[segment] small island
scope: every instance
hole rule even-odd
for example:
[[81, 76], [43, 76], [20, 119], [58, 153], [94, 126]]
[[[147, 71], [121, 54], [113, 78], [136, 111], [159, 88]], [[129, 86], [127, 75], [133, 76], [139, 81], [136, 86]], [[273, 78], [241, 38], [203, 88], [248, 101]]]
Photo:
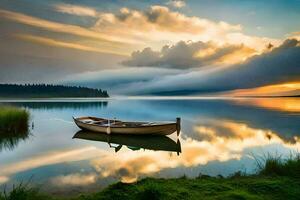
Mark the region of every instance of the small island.
[[109, 96], [106, 90], [85, 87], [69, 86], [60, 85], [42, 84], [0, 84], [0, 98], [68, 98], [91, 97], [98, 97], [105, 98], [109, 97]]

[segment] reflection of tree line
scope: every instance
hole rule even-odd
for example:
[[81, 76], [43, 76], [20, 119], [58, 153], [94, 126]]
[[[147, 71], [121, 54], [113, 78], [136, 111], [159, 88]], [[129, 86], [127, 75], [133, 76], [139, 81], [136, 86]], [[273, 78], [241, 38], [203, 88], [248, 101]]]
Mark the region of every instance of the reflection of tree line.
[[91, 108], [102, 108], [107, 107], [108, 103], [107, 101], [102, 101], [100, 102], [18, 102], [10, 103], [11, 105], [34, 109], [63, 109], [70, 108], [74, 109]]

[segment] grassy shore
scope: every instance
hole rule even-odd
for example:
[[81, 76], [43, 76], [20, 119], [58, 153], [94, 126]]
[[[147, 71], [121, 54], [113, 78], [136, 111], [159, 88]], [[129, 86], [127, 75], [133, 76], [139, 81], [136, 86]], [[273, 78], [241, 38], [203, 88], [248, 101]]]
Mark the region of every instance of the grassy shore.
[[23, 140], [27, 138], [29, 134], [29, 129], [28, 125], [29, 121], [29, 114], [26, 110], [19, 108], [7, 106], [0, 106], [0, 151], [3, 149], [12, 149], [17, 145], [20, 140]]
[[0, 106], [0, 132], [11, 132], [15, 133], [20, 132], [26, 132], [28, 128], [29, 114], [26, 110], [14, 107], [6, 106]]
[[[273, 200], [285, 199], [294, 200], [299, 199], [300, 195], [300, 160], [298, 156], [286, 160], [282, 160], [278, 158], [268, 158], [261, 167], [256, 175], [243, 175], [239, 173], [227, 178], [217, 177], [201, 176], [194, 179], [190, 179], [185, 177], [174, 179], [161, 179], [147, 178], [132, 184], [118, 183], [112, 185], [104, 190], [97, 193], [87, 194], [67, 199], [70, 200], [100, 200], [104, 199], [123, 200], [134, 200], [139, 199], [148, 200], [164, 199], [169, 200], [182, 199], [220, 199], [224, 200], [229, 199], [239, 200], [247, 199], [251, 200], [258, 199], [268, 199]], [[30, 188], [21, 185], [13, 189], [9, 194], [0, 193], [0, 200], [42, 200], [46, 199], [53, 200], [66, 200], [66, 198], [52, 197], [45, 194], [41, 194], [38, 190]], [[261, 161], [259, 165], [263, 163]]]

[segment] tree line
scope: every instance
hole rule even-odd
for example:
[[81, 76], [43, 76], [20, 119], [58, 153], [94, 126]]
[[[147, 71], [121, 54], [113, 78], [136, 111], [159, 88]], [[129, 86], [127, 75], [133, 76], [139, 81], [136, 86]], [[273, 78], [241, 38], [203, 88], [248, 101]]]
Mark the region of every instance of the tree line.
[[56, 98], [63, 97], [109, 97], [109, 96], [106, 90], [77, 86], [51, 85], [53, 84], [0, 84], [0, 97], [4, 98], [8, 97], [13, 98], [21, 98], [21, 97], [25, 98], [34, 97], [38, 98], [53, 97], [58, 97]]

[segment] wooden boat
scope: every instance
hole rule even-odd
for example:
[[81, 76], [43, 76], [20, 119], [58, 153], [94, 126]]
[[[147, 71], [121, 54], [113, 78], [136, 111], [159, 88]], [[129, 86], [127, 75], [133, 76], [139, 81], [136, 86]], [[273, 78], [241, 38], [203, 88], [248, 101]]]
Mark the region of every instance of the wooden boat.
[[115, 120], [93, 117], [83, 117], [75, 118], [73, 117], [74, 121], [78, 127], [84, 130], [103, 133], [112, 134], [124, 134], [147, 135], [168, 135], [174, 133], [176, 130], [178, 136], [180, 132], [180, 118], [177, 118], [176, 122], [124, 122], [119, 120]]
[[[115, 134], [109, 135], [105, 133], [99, 133], [81, 130], [74, 135], [73, 138], [88, 140], [95, 141], [105, 142], [109, 144], [110, 147], [115, 149], [116, 152], [120, 150], [124, 144], [126, 146], [130, 149], [133, 150], [145, 149], [158, 151], [162, 151], [177, 152], [177, 154], [181, 153], [181, 145], [179, 140], [178, 138], [177, 142], [174, 141], [168, 137], [163, 135], [140, 135], [142, 136], [133, 135]], [[115, 144], [119, 146], [116, 146], [111, 144]]]

